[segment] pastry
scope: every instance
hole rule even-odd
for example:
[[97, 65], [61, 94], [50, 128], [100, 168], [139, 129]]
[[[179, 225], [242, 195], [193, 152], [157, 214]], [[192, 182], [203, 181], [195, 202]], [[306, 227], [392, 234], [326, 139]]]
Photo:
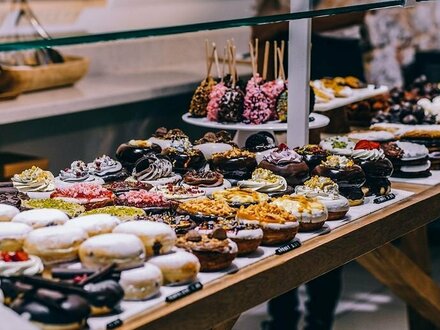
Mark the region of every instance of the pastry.
[[268, 194], [270, 196], [276, 196], [286, 194], [293, 191], [293, 189], [287, 185], [286, 179], [280, 176], [273, 174], [271, 171], [260, 168], [257, 168], [252, 174], [251, 179], [247, 180], [238, 181], [237, 186], [242, 189], [246, 189]]
[[231, 150], [221, 153], [213, 153], [211, 161], [211, 165], [213, 169], [221, 173], [225, 178], [230, 179], [241, 180], [250, 178], [251, 174], [257, 166], [256, 158], [255, 154], [250, 152], [235, 148]]
[[118, 269], [122, 270], [134, 267], [143, 264], [145, 257], [145, 250], [144, 245], [140, 239], [136, 236], [131, 234], [114, 233], [110, 233], [91, 237], [81, 244], [79, 248], [79, 255], [81, 262], [85, 267], [93, 269], [98, 269], [112, 264], [116, 264]]
[[173, 173], [173, 169], [172, 164], [168, 158], [158, 155], [150, 155], [142, 158], [137, 161], [133, 169], [132, 176], [135, 181], [141, 181], [139, 182], [150, 184], [154, 186], [159, 185], [170, 183], [174, 183], [180, 180], [180, 176]]
[[93, 175], [89, 171], [89, 169], [85, 163], [80, 160], [78, 160], [71, 163], [70, 168], [66, 168], [60, 171], [59, 175], [55, 179], [55, 186], [58, 188], [68, 187], [69, 186], [78, 183], [86, 183], [103, 184], [104, 180]]
[[120, 145], [116, 152], [116, 157], [127, 170], [130, 171], [133, 169], [135, 163], [140, 159], [145, 156], [152, 154], [159, 154], [163, 150], [159, 145], [146, 140], [131, 140], [128, 142]]
[[320, 142], [320, 146], [325, 150], [326, 150], [332, 154], [348, 156], [350, 156], [355, 146], [355, 141], [347, 137], [343, 136], [334, 136], [336, 137], [331, 137], [323, 140]]
[[262, 245], [276, 245], [286, 243], [292, 240], [298, 231], [299, 224], [296, 219], [292, 214], [273, 204], [266, 203], [259, 203], [261, 204], [252, 205], [246, 208], [242, 207], [237, 211], [236, 219], [241, 222], [246, 223], [256, 224], [260, 225], [263, 231], [263, 236]]
[[338, 184], [340, 193], [349, 200], [350, 206], [354, 206], [362, 204], [364, 200], [364, 194], [361, 188], [364, 184], [366, 180], [365, 174], [361, 167], [355, 164], [353, 160], [343, 156], [334, 155], [327, 157], [327, 160], [323, 162], [312, 171], [312, 175], [327, 177], [331, 179]]
[[256, 154], [256, 159], [259, 164], [264, 156], [268, 155], [272, 151], [277, 148], [276, 141], [273, 135], [267, 132], [262, 131], [255, 134], [250, 135], [246, 140], [245, 145], [245, 149]]
[[261, 168], [266, 169], [271, 171], [275, 174], [284, 177], [286, 180], [288, 185], [294, 187], [301, 184], [309, 178], [309, 169], [306, 163], [301, 156], [294, 151], [288, 148], [284, 145], [280, 145], [278, 149], [265, 156], [258, 166]]
[[155, 132], [152, 137], [147, 141], [149, 141], [158, 145], [163, 149], [170, 147], [171, 144], [173, 140], [184, 139], [188, 139], [188, 137], [182, 130], [178, 129], [172, 129], [168, 130], [168, 129], [164, 127], [159, 127]]
[[238, 147], [237, 146], [233, 141], [232, 137], [230, 133], [224, 130], [220, 130], [222, 131], [213, 132], [209, 132], [205, 133], [203, 137], [197, 140], [196, 139], [194, 145], [211, 144], [227, 144], [234, 147]]
[[78, 249], [81, 243], [87, 239], [87, 233], [80, 228], [72, 227], [67, 230], [67, 228], [63, 226], [54, 226], [56, 227], [39, 228], [29, 233], [25, 239], [24, 244], [24, 250], [28, 253], [40, 257], [45, 264], [51, 264], [76, 260], [78, 256]]
[[201, 235], [195, 230], [188, 232], [185, 236], [179, 237], [176, 245], [194, 254], [199, 259], [200, 265], [200, 271], [205, 272], [222, 270], [230, 267], [237, 254], [238, 250], [236, 243], [229, 239], [227, 237], [226, 231], [220, 228], [218, 228], [208, 235]]
[[[225, 189], [226, 183], [222, 174], [218, 172], [214, 171], [206, 170], [201, 170], [199, 171], [191, 171], [186, 173], [183, 178], [183, 183], [187, 185], [201, 189], [205, 191], [205, 193], [209, 192], [209, 194], [216, 190], [220, 190]], [[226, 185], [230, 187], [230, 184]]]
[[144, 190], [148, 191], [152, 189], [153, 185], [146, 183], [145, 183], [138, 181], [118, 181], [110, 183], [104, 185], [103, 187], [113, 192], [113, 193], [117, 195], [121, 193], [133, 190]]
[[6, 204], [0, 204], [0, 221], [9, 221], [16, 215], [20, 212], [18, 208], [14, 206]]
[[207, 106], [209, 102], [210, 98], [209, 97], [211, 92], [213, 88], [216, 84], [216, 82], [210, 75], [205, 79], [204, 79], [196, 89], [191, 100], [189, 109], [189, 113], [194, 117], [198, 117], [198, 118], [207, 116]]
[[144, 217], [141, 217], [137, 220], [144, 220], [153, 221], [166, 224], [172, 228], [178, 236], [186, 234], [188, 231], [193, 229], [196, 227], [196, 223], [190, 219], [189, 215], [181, 215], [169, 213], [162, 213], [160, 214], [151, 214]]
[[266, 100], [268, 107], [271, 112], [271, 120], [278, 120], [277, 103], [280, 96], [287, 88], [284, 79], [275, 79], [277, 80], [266, 81], [261, 87], [262, 92], [266, 96]]
[[74, 203], [67, 202], [62, 200], [52, 199], [32, 199], [28, 200], [22, 200], [22, 209], [54, 209], [59, 210], [65, 213], [72, 218], [77, 216], [84, 212], [85, 208], [81, 205]]
[[70, 219], [64, 212], [54, 209], [35, 209], [31, 210], [24, 211], [18, 214], [12, 218], [11, 222], [23, 223], [32, 227], [35, 229], [45, 227], [60, 225], [62, 225]]
[[396, 142], [391, 142], [383, 144], [381, 146], [387, 158], [392, 162], [394, 169], [391, 177], [406, 178], [422, 178], [431, 176], [430, 168], [429, 153], [428, 149], [425, 146], [409, 142], [402, 142], [398, 141]]
[[146, 263], [143, 267], [122, 271], [120, 277], [119, 283], [124, 291], [124, 300], [136, 301], [145, 300], [157, 296], [160, 292], [160, 288], [163, 283], [163, 276], [160, 268], [150, 263]]
[[220, 217], [225, 218], [231, 217], [235, 214], [236, 210], [228, 205], [228, 203], [222, 200], [213, 200], [206, 198], [202, 198], [184, 202], [179, 205], [177, 211], [182, 214], [187, 214], [191, 216], [191, 218], [197, 222], [200, 222], [206, 220], [215, 220]]
[[205, 195], [205, 192], [197, 187], [191, 186], [175, 185], [170, 184], [158, 187], [157, 186], [157, 191], [165, 196], [169, 200], [179, 201], [197, 198]]
[[433, 170], [440, 170], [440, 152], [436, 151], [437, 152], [433, 152], [429, 153], [429, 160], [431, 164], [430, 169]]
[[25, 237], [32, 231], [32, 227], [22, 223], [6, 223], [0, 222], [0, 251], [5, 252], [13, 252], [22, 250], [23, 245]]
[[410, 142], [414, 143], [421, 144], [427, 147], [431, 152], [440, 150], [440, 129], [439, 125], [430, 125], [425, 127], [421, 126], [417, 126], [413, 129], [409, 129], [403, 132], [399, 137], [400, 141], [405, 142]]
[[220, 104], [225, 94], [228, 89], [224, 83], [223, 81], [214, 86], [209, 96], [209, 101], [207, 107], [207, 116], [208, 120], [213, 121], [218, 121], [218, 115], [220, 108]]
[[21, 204], [21, 196], [25, 195], [21, 193], [19, 193], [17, 189], [12, 187], [4, 188], [0, 188], [0, 204], [4, 204], [13, 206], [17, 208], [20, 208]]
[[235, 147], [232, 145], [227, 143], [223, 143], [215, 142], [216, 143], [206, 142], [208, 143], [199, 144], [194, 146], [194, 149], [200, 150], [203, 154], [206, 160], [210, 160], [211, 159], [213, 154], [216, 153], [220, 153], [228, 151], [233, 149]]
[[108, 206], [106, 207], [90, 210], [82, 214], [82, 216], [92, 215], [97, 214], [108, 214], [116, 217], [123, 221], [133, 220], [139, 217], [143, 217], [146, 215], [145, 211], [139, 208], [134, 207], [120, 206]]
[[357, 143], [353, 151], [352, 157], [356, 163], [362, 167], [366, 177], [366, 181], [363, 187], [363, 191], [366, 196], [375, 195], [386, 195], [390, 193], [391, 189], [391, 184], [388, 179], [391, 175], [393, 171], [393, 166], [390, 160], [385, 157], [385, 153], [380, 147], [380, 143], [364, 140], [357, 141]]
[[173, 167], [173, 170], [178, 173], [185, 173], [190, 170], [196, 170], [200, 169], [205, 166], [206, 160], [203, 154], [200, 150], [193, 148], [193, 147], [189, 140], [190, 139], [183, 139], [172, 140], [170, 147], [163, 149], [162, 154], [170, 159]]
[[22, 251], [11, 252], [1, 251], [0, 254], [0, 276], [5, 277], [26, 275], [24, 276], [31, 276], [42, 273], [44, 266], [40, 258], [36, 256], [29, 256], [26, 252]]
[[282, 208], [292, 214], [299, 222], [299, 231], [313, 231], [322, 228], [328, 216], [327, 207], [316, 198], [302, 195], [291, 195], [289, 196], [283, 196], [272, 201], [273, 204]]
[[158, 255], [168, 253], [172, 249], [176, 242], [176, 235], [173, 229], [169, 226], [163, 223], [154, 222], [152, 221], [138, 220], [136, 221], [131, 221], [120, 224], [113, 229], [113, 233], [132, 234], [140, 238], [144, 245], [147, 257], [148, 256]]
[[135, 207], [143, 209], [147, 212], [152, 212], [165, 211], [170, 210], [171, 206], [171, 201], [165, 197], [163, 193], [141, 190], [136, 191], [132, 191], [126, 192], [117, 197], [116, 204], [120, 205], [125, 206]]
[[241, 223], [234, 219], [229, 220], [209, 221], [201, 223], [196, 229], [199, 233], [204, 234], [209, 234], [214, 230], [219, 227], [225, 230], [227, 234], [227, 237], [236, 243], [238, 248], [238, 256], [246, 255], [256, 251], [263, 239], [263, 231], [258, 224], [245, 223]]
[[325, 161], [330, 154], [329, 151], [325, 150], [321, 147], [318, 145], [313, 144], [309, 144], [302, 147], [295, 148], [294, 151], [301, 155], [309, 168], [310, 172], [313, 171], [314, 168], [319, 165], [324, 161]]
[[243, 205], [257, 204], [258, 203], [267, 201], [270, 197], [266, 194], [262, 193], [249, 189], [231, 188], [226, 190], [218, 191], [212, 194], [212, 199], [219, 201], [223, 201], [227, 203], [232, 207], [239, 207]]
[[85, 231], [88, 235], [90, 237], [107, 233], [111, 233], [114, 228], [119, 224], [120, 224], [120, 220], [116, 217], [111, 215], [105, 214], [97, 214], [91, 215], [84, 216], [70, 220], [63, 225], [67, 228], [75, 227], [80, 228]]
[[385, 142], [395, 140], [395, 136], [393, 133], [385, 131], [368, 131], [364, 132], [354, 132], [347, 135], [350, 139], [357, 140], [364, 140], [380, 142]]
[[246, 88], [246, 94], [244, 100], [244, 105], [243, 118], [246, 123], [257, 124], [257, 125], [262, 124], [274, 118], [275, 116], [271, 109], [269, 104], [269, 100], [267, 96], [263, 91], [262, 84], [263, 86], [263, 80], [258, 74], [254, 74], [254, 75], [248, 82]]
[[326, 206], [328, 212], [328, 216], [327, 220], [338, 220], [343, 218], [349, 210], [349, 202], [346, 198], [339, 194], [338, 185], [329, 178], [317, 176], [314, 176], [305, 182], [303, 186], [297, 186], [295, 189], [295, 194], [304, 195], [308, 197], [315, 198], [320, 202]]
[[151, 257], [148, 262], [158, 267], [162, 273], [165, 285], [181, 285], [194, 282], [197, 278], [201, 266], [198, 258], [193, 254], [179, 249], [166, 255]]
[[27, 194], [31, 198], [45, 198], [49, 197], [50, 193], [56, 188], [54, 183], [55, 179], [52, 173], [48, 171], [45, 171], [38, 167], [33, 166], [31, 168], [13, 176], [11, 180], [14, 186], [19, 192]]
[[276, 112], [278, 117], [281, 122], [287, 122], [288, 106], [288, 89], [285, 89], [279, 96], [277, 102], [276, 108]]
[[87, 165], [89, 170], [90, 174], [96, 177], [101, 179], [105, 182], [111, 182], [124, 179], [128, 176], [126, 172], [122, 169], [122, 164], [106, 155], [101, 155], [103, 156], [97, 158], [92, 162]]
[[57, 188], [50, 196], [50, 198], [63, 200], [63, 201], [75, 203], [82, 205], [86, 210], [90, 210], [96, 208], [105, 207], [103, 206], [113, 205], [115, 199], [115, 195], [110, 191], [97, 184], [77, 183], [65, 188]]

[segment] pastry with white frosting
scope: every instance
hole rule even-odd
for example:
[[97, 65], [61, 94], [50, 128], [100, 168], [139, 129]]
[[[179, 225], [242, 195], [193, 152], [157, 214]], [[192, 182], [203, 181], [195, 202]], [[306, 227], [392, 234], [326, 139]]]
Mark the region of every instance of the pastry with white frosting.
[[114, 228], [122, 222], [116, 217], [108, 214], [96, 214], [92, 215], [88, 215], [72, 219], [65, 223], [65, 228], [75, 227], [83, 229], [87, 233], [89, 237], [109, 233], [111, 233]]
[[0, 204], [0, 221], [9, 221], [16, 215], [20, 212], [18, 208], [14, 206], [6, 204]]
[[62, 225], [70, 219], [67, 214], [59, 210], [53, 209], [34, 209], [21, 212], [13, 217], [11, 221], [21, 223], [27, 224], [35, 229], [45, 227], [60, 225]]
[[0, 251], [14, 252], [22, 249], [26, 236], [32, 231], [32, 227], [22, 223], [12, 223], [0, 222]]
[[137, 301], [150, 299], [160, 293], [160, 288], [163, 282], [163, 278], [161, 270], [156, 266], [150, 263], [146, 263], [143, 267], [127, 270], [121, 272], [119, 283], [124, 291], [124, 300]]

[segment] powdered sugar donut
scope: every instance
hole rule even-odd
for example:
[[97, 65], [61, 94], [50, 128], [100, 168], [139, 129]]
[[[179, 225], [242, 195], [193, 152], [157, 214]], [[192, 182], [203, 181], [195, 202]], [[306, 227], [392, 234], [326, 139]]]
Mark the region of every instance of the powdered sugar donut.
[[0, 204], [0, 221], [10, 221], [13, 217], [19, 213], [20, 213], [19, 209], [14, 206], [6, 204]]
[[18, 214], [12, 218], [11, 222], [18, 222], [26, 224], [33, 227], [34, 229], [51, 226], [58, 225], [62, 225], [69, 220], [68, 216], [63, 212], [59, 210], [53, 209], [34, 209], [32, 210], [24, 211]]
[[14, 252], [22, 249], [25, 237], [32, 231], [32, 227], [22, 223], [0, 223], [0, 251], [7, 251]]
[[94, 214], [72, 219], [65, 223], [65, 227], [77, 227], [82, 229], [87, 232], [88, 236], [90, 237], [102, 234], [111, 233], [114, 228], [121, 222], [117, 217], [106, 214]]
[[121, 272], [119, 284], [121, 285], [124, 290], [124, 300], [146, 300], [158, 294], [163, 281], [162, 271], [156, 266], [152, 264], [146, 263], [144, 267], [123, 271]]

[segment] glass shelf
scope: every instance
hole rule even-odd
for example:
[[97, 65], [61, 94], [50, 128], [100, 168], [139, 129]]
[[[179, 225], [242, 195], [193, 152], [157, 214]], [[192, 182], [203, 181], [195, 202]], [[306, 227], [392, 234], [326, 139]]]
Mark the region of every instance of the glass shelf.
[[[17, 11], [11, 11], [10, 7], [0, 7], [0, 51], [59, 46], [168, 35], [200, 31], [266, 24], [306, 18], [318, 17], [404, 5], [406, 0], [352, 0], [340, 1], [335, 5], [335, 1], [299, 0], [295, 8], [284, 7], [274, 8], [261, 7], [256, 11], [257, 3], [269, 3], [271, 7], [277, 1], [271, 0], [127, 0], [59, 0], [55, 2], [48, 0], [31, 0], [30, 5], [41, 23], [52, 37], [51, 39], [42, 39], [36, 36], [30, 25], [24, 24], [15, 25]], [[70, 23], [66, 24], [62, 17], [69, 17]], [[76, 10], [75, 14], [69, 10]], [[20, 36], [18, 41], [16, 35]]]

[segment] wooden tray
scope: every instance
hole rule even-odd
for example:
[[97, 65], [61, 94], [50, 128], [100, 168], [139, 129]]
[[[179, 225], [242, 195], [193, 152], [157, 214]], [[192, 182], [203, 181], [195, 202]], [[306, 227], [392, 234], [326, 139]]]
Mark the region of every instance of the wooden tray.
[[82, 78], [87, 72], [89, 64], [89, 60], [87, 58], [75, 56], [64, 56], [65, 62], [61, 63], [38, 66], [33, 67], [29, 66], [3, 66], [0, 75], [0, 99], [9, 99], [14, 98], [22, 93], [35, 91], [65, 86], [72, 85]]

